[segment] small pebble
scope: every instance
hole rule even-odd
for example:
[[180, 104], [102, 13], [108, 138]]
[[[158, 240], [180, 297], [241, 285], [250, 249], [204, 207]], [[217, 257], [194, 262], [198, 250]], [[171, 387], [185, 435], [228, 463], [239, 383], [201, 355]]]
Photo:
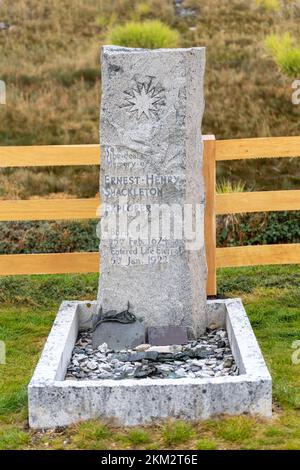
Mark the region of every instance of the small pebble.
[[99, 348], [97, 348], [100, 353], [106, 353], [108, 351], [108, 347], [107, 343], [102, 343], [102, 344], [97, 347]]
[[96, 362], [94, 361], [88, 361], [87, 364], [87, 368], [91, 370], [94, 370], [98, 368], [98, 366]]
[[141, 344], [137, 346], [134, 349], [134, 350], [139, 352], [143, 352], [149, 349], [152, 346], [149, 344]]

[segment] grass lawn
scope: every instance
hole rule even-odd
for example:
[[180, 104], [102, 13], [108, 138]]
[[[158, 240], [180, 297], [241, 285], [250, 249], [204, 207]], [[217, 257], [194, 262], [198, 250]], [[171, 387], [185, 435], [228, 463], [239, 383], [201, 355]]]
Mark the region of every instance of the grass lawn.
[[300, 364], [292, 363], [293, 342], [300, 340], [300, 267], [279, 266], [220, 270], [218, 274], [219, 295], [228, 296], [240, 296], [243, 300], [272, 375], [274, 383], [274, 418], [269, 421], [244, 416], [236, 417], [225, 417], [191, 424], [183, 421], [170, 421], [155, 425], [137, 428], [116, 428], [112, 423], [88, 422], [64, 429], [41, 432], [28, 430], [27, 422], [27, 395], [26, 388], [60, 303], [61, 299], [95, 299], [97, 286], [97, 275], [40, 276], [5, 278], [0, 278], [0, 340], [5, 341], [7, 352], [6, 365], [0, 365], [0, 449], [186, 449], [300, 449]]

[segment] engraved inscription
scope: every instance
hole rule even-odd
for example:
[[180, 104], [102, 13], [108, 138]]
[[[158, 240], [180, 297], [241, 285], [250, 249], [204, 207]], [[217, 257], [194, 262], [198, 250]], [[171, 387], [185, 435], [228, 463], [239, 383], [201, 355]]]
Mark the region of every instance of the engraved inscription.
[[106, 168], [109, 168], [117, 170], [143, 170], [147, 164], [146, 159], [147, 155], [136, 152], [136, 151], [119, 146], [103, 146], [102, 150], [103, 158], [102, 156]]
[[163, 197], [163, 188], [171, 185], [178, 190], [182, 190], [186, 183], [185, 179], [182, 175], [172, 174], [167, 175], [149, 174], [132, 176], [134, 175], [116, 175], [104, 174], [104, 184], [103, 193], [106, 198], [112, 198], [125, 196], [130, 197]]
[[177, 240], [173, 240], [161, 239], [163, 238], [149, 240], [135, 239], [128, 238], [127, 240], [118, 239], [118, 240], [111, 241], [110, 246], [111, 259], [110, 261], [112, 265], [130, 266], [139, 265], [145, 265], [161, 263], [169, 263], [171, 258], [175, 256], [180, 256], [184, 251], [184, 245]]

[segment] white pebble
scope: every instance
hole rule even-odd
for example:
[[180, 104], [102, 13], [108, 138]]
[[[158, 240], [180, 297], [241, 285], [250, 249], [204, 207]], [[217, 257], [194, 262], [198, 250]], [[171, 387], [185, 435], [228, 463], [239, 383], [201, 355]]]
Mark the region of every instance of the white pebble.
[[102, 344], [97, 347], [99, 348], [97, 348], [100, 353], [106, 353], [108, 351], [108, 347], [107, 343], [103, 342], [105, 343], [102, 343]]
[[149, 349], [152, 346], [149, 344], [141, 344], [137, 346], [133, 349], [136, 351], [143, 352]]

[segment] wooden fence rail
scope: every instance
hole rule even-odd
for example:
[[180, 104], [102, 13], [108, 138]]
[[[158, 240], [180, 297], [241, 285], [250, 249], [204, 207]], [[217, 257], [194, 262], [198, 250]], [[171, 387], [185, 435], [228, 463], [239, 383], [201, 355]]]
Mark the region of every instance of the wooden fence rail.
[[[97, 211], [100, 202], [98, 198], [78, 199], [64, 199], [62, 205], [62, 198], [58, 199], [42, 199], [6, 201], [7, 200], [0, 200], [0, 221], [25, 221], [58, 220], [93, 219], [97, 217]], [[254, 192], [223, 194], [217, 194], [215, 198], [215, 212], [217, 215], [237, 213], [300, 210], [300, 190], [291, 190], [289, 191], [276, 191]]]
[[[264, 158], [288, 158], [300, 156], [300, 137], [285, 137], [216, 141], [214, 136], [204, 136], [204, 175], [206, 186], [205, 236], [208, 271], [207, 294], [216, 295], [216, 267], [227, 267], [278, 264], [300, 264], [300, 244], [249, 246], [226, 248], [216, 248], [216, 214], [244, 213], [250, 212], [300, 210], [300, 190], [251, 192], [220, 194], [216, 194], [215, 186], [216, 178], [216, 162], [241, 159]], [[64, 199], [62, 204], [62, 199], [4, 200], [0, 200], [0, 221], [17, 221], [93, 219], [97, 217], [97, 211], [100, 202], [97, 197], [87, 199]], [[68, 145], [61, 146], [0, 147], [0, 168], [11, 167], [26, 167], [89, 165], [100, 165], [99, 145]], [[0, 275], [37, 274], [74, 273], [99, 272], [99, 253], [82, 253], [7, 255], [0, 255]]]

